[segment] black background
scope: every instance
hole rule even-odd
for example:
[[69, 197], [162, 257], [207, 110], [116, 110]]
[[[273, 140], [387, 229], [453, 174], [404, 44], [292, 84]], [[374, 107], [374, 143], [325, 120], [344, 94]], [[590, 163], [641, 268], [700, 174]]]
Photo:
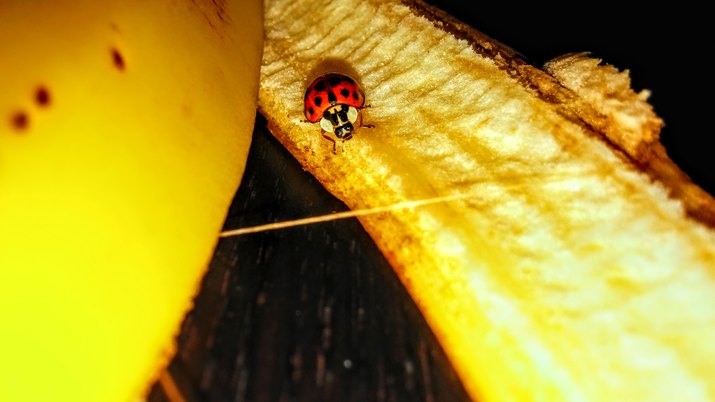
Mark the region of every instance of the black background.
[[[380, 252], [355, 220], [346, 220], [220, 240], [194, 311], [187, 317], [179, 340], [180, 352], [169, 368], [188, 401], [460, 401], [468, 399], [433, 335]], [[634, 88], [652, 90], [651, 102], [666, 124], [661, 137], [670, 155], [693, 180], [712, 193], [715, 188], [709, 154], [711, 74], [709, 65], [702, 60], [710, 55], [705, 33], [711, 24], [705, 11], [649, 4], [646, 9], [624, 10], [617, 4], [574, 3], [574, 9], [560, 9], [542, 4], [530, 8], [510, 2], [487, 4], [450, 0], [429, 1], [520, 53], [535, 66], [564, 53], [586, 51], [621, 69], [630, 70]], [[225, 229], [235, 228], [345, 210], [345, 206], [329, 194], [266, 132], [264, 119], [258, 116], [245, 176], [229, 212]], [[152, 402], [167, 400], [157, 385], [148, 399]]]

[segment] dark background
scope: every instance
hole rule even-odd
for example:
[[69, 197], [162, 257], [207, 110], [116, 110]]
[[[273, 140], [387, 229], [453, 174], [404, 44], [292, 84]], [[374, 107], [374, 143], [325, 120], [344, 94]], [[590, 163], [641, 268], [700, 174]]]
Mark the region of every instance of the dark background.
[[[460, 401], [469, 400], [434, 337], [387, 262], [355, 219], [221, 239], [193, 311], [188, 315], [179, 338], [179, 352], [169, 369], [188, 402], [257, 401]], [[634, 89], [651, 89], [654, 109], [667, 122], [661, 138], [673, 159], [699, 184], [713, 194], [715, 185], [710, 167], [707, 123], [712, 87], [710, 67], [700, 59], [707, 56], [705, 11], [649, 4], [647, 12], [620, 10], [614, 5], [573, 3], [583, 11], [550, 8], [544, 4], [530, 8], [503, 1], [499, 4], [475, 4], [457, 0], [430, 1], [458, 18], [518, 51], [535, 66], [564, 53], [586, 51], [621, 69], [630, 69]], [[264, 119], [258, 116], [245, 176], [229, 212], [224, 228], [228, 229], [346, 210], [345, 206], [329, 194], [266, 132]], [[153, 386], [149, 402], [167, 401], [160, 385]]]

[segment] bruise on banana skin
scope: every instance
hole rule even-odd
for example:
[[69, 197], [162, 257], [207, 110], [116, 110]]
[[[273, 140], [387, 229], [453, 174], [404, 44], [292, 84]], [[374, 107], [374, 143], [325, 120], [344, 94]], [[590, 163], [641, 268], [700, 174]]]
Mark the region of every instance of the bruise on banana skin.
[[205, 21], [210, 27], [218, 32], [223, 30], [222, 28], [228, 21], [226, 9], [226, 0], [192, 0], [192, 4], [196, 7], [200, 9]]
[[111, 50], [112, 60], [114, 65], [118, 70], [123, 71], [126, 69], [126, 64], [123, 56], [119, 50], [115, 47], [114, 46]]
[[[23, 132], [29, 128], [30, 124], [30, 118], [29, 113], [25, 110], [17, 110], [10, 115], [10, 124], [13, 129], [18, 132]], [[51, 103], [51, 95], [49, 89], [44, 85], [39, 85], [34, 93], [34, 102], [41, 108], [49, 107]]]
[[48, 107], [51, 103], [51, 96], [49, 90], [44, 86], [39, 86], [35, 93], [35, 100], [38, 106], [43, 107]]
[[23, 131], [28, 128], [30, 123], [28, 114], [24, 111], [18, 111], [13, 113], [10, 120], [12, 127], [17, 131]]

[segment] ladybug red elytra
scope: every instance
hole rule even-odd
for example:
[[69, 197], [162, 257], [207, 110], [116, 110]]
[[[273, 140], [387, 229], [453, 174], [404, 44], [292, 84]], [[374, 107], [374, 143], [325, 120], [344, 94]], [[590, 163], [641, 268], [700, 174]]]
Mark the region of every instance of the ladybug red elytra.
[[[344, 141], [351, 139], [356, 128], [361, 126], [360, 109], [364, 108], [365, 98], [361, 88], [352, 78], [340, 73], [328, 73], [317, 78], [306, 89], [304, 99], [304, 113], [308, 122], [315, 123], [319, 121], [323, 131], [334, 134], [337, 139]], [[324, 134], [323, 135], [335, 144], [335, 140]]]

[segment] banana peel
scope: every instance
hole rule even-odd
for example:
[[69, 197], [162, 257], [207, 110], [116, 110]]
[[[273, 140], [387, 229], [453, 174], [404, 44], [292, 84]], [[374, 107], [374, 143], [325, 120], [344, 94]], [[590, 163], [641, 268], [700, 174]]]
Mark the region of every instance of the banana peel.
[[258, 1], [225, 2], [123, 1], [4, 1], [0, 8], [0, 155], [0, 401], [130, 401], [138, 399], [174, 351], [172, 339], [207, 266], [229, 204], [242, 176], [254, 123], [258, 76], [262, 47], [262, 3]]
[[[361, 216], [362, 224], [388, 258], [445, 349], [470, 395], [478, 401], [544, 401], [674, 400], [707, 401], [715, 399], [715, 276], [715, 233], [712, 229], [713, 198], [693, 184], [666, 156], [656, 137], [662, 123], [647, 103], [647, 93], [633, 93], [627, 74], [578, 54], [549, 63], [550, 74], [523, 62], [514, 51], [418, 1], [393, 2], [340, 0], [318, 7], [308, 0], [268, 0], [266, 4], [266, 38], [258, 104], [275, 136], [326, 188], [355, 210], [397, 205], [416, 200], [449, 201]], [[303, 122], [303, 92], [313, 78], [329, 71], [351, 75], [362, 86], [369, 108], [362, 110], [363, 121], [376, 127], [359, 129], [336, 156], [316, 125]]]

